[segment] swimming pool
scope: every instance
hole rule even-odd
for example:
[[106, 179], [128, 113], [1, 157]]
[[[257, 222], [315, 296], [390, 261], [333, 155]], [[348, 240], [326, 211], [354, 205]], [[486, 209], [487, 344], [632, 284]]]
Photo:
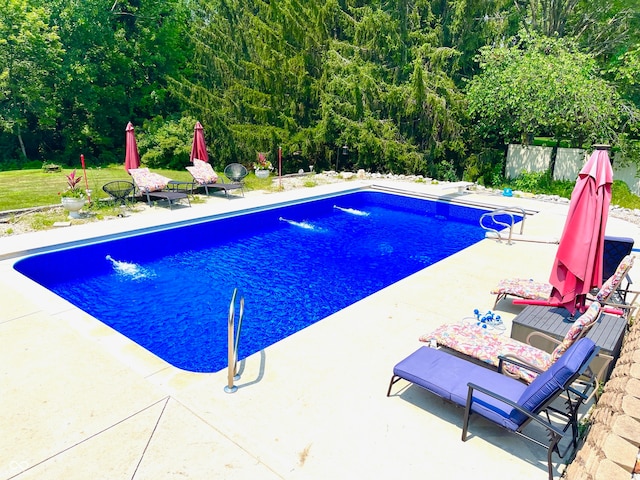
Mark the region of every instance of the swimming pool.
[[487, 210], [380, 192], [362, 191], [258, 211], [31, 256], [15, 263], [16, 270], [44, 286], [178, 368], [198, 372], [218, 371], [226, 366], [227, 318], [229, 303], [234, 287], [245, 299], [245, 314], [239, 346], [239, 358], [244, 358], [393, 283], [461, 250], [485, 237], [478, 220]]

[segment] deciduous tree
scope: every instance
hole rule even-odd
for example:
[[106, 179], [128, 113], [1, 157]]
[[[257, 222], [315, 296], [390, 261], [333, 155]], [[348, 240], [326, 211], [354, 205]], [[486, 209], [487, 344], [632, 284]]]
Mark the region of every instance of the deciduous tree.
[[614, 87], [598, 75], [597, 65], [592, 56], [579, 52], [570, 42], [522, 33], [517, 43], [510, 47], [486, 47], [482, 49], [479, 58], [482, 72], [469, 82], [467, 93], [470, 114], [475, 131], [481, 138], [497, 143], [526, 141], [529, 136], [547, 136], [560, 140], [569, 139], [575, 147], [581, 147], [587, 143], [611, 143], [619, 132], [623, 118], [623, 104]]
[[27, 0], [0, 0], [0, 131], [8, 133], [16, 139], [23, 157], [26, 161], [30, 157], [23, 138], [23, 131], [54, 129], [59, 112], [59, 97], [56, 88], [58, 71], [61, 64], [63, 52], [57, 29], [48, 23], [48, 12], [43, 8], [30, 5]]

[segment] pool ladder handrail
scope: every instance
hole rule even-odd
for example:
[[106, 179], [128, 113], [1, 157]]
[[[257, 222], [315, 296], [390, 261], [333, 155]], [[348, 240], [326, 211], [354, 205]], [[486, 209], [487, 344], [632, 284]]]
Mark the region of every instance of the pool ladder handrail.
[[235, 288], [233, 292], [230, 304], [228, 318], [228, 382], [224, 389], [225, 393], [233, 393], [237, 391], [238, 387], [234, 385], [234, 380], [239, 380], [240, 376], [237, 371], [238, 346], [244, 310], [244, 297], [240, 297], [239, 315], [237, 329], [234, 335], [235, 325], [235, 301], [237, 293], [237, 288]]
[[[505, 208], [499, 208], [487, 213], [483, 214], [480, 218], [479, 222], [481, 227], [484, 229], [495, 233], [499, 241], [502, 241], [502, 237], [499, 230], [487, 226], [483, 224], [484, 219], [490, 217], [495, 224], [509, 228], [509, 235], [506, 243], [509, 245], [513, 244], [512, 240], [513, 228], [515, 221], [513, 214], [513, 210], [521, 213], [522, 217], [520, 224], [520, 235], [523, 234], [524, 225], [526, 217], [526, 211], [520, 207], [507, 207]], [[509, 215], [511, 222], [507, 223], [496, 219], [496, 215]]]

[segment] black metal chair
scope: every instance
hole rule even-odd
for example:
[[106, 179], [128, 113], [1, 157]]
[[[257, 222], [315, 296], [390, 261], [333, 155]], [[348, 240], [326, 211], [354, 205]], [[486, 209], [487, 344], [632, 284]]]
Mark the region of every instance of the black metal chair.
[[224, 170], [224, 174], [230, 181], [235, 182], [240, 182], [248, 175], [248, 171], [244, 165], [237, 163], [233, 163], [226, 166]]
[[117, 204], [126, 205], [127, 201], [133, 201], [134, 197], [134, 193], [135, 187], [133, 183], [128, 181], [119, 181], [113, 181], [106, 184], [102, 187], [103, 191], [109, 195], [116, 205]]

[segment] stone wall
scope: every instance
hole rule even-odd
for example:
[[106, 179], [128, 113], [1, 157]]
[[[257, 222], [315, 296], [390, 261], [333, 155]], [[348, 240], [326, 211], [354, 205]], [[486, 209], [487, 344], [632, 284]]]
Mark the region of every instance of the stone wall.
[[566, 480], [630, 480], [637, 469], [636, 465], [640, 443], [640, 325], [637, 314], [632, 326], [625, 339], [621, 352], [611, 376], [606, 384], [591, 416], [591, 426], [584, 442], [572, 463], [568, 465], [566, 472]]

